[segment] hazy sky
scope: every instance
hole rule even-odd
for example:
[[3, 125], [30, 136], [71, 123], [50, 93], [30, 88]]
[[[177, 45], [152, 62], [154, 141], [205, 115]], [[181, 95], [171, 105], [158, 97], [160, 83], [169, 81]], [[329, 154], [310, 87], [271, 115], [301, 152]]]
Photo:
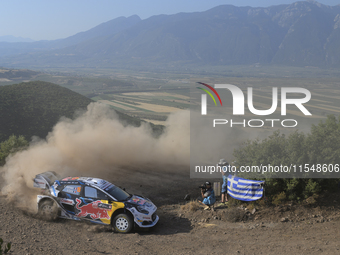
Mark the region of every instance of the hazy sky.
[[[99, 24], [121, 16], [130, 16], [136, 14], [143, 19], [159, 14], [172, 14], [180, 12], [186, 12], [203, 11], [219, 5], [228, 4], [240, 6], [266, 7], [271, 5], [286, 4], [297, 2], [293, 0], [191, 0], [92, 0], [0, 0], [0, 36], [11, 35], [19, 37], [30, 38], [34, 40], [48, 40], [64, 38], [89, 29]], [[332, 6], [340, 4], [340, 0], [320, 0], [317, 2]]]

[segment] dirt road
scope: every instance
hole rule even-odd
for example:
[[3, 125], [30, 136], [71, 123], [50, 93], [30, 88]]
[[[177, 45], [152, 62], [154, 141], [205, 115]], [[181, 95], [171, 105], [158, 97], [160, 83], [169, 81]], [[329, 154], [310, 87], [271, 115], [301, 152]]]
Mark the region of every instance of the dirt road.
[[[203, 181], [190, 179], [188, 170], [184, 168], [171, 169], [160, 171], [155, 168], [136, 167], [122, 171], [118, 174], [113, 175], [109, 173], [105, 176], [99, 176], [126, 188], [130, 192], [148, 196], [159, 207], [158, 212], [160, 219], [159, 224], [150, 231], [138, 231], [126, 235], [113, 233], [110, 228], [65, 220], [59, 220], [52, 222], [46, 222], [30, 214], [26, 213], [7, 203], [5, 197], [0, 197], [0, 236], [6, 242], [12, 242], [11, 254], [130, 254], [277, 254], [340, 254], [340, 211], [336, 201], [332, 197], [332, 203], [315, 206], [290, 205], [275, 207], [260, 208], [253, 214], [237, 206], [229, 206], [229, 208], [218, 208], [213, 212], [199, 210], [195, 211], [183, 210], [184, 195], [189, 193], [195, 196], [199, 193], [196, 187]], [[227, 217], [236, 213], [240, 217]]]

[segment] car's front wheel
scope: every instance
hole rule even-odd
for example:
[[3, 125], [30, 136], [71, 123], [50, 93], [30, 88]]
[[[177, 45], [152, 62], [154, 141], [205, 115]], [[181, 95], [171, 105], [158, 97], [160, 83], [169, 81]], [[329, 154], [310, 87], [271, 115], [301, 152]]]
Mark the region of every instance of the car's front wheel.
[[54, 201], [50, 199], [40, 202], [42, 203], [39, 206], [39, 215], [45, 220], [55, 220], [57, 217], [58, 219], [58, 207]]
[[120, 214], [117, 214], [119, 215], [115, 216], [112, 222], [112, 225], [114, 232], [123, 233], [129, 233], [133, 228], [133, 221], [130, 216], [124, 213]]

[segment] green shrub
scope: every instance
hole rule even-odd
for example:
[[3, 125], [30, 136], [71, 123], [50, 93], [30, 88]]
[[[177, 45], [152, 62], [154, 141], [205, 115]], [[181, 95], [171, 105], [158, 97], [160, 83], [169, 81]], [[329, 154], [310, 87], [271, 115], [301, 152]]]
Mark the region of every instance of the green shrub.
[[18, 136], [12, 135], [5, 141], [0, 143], [0, 165], [4, 164], [5, 163], [5, 159], [11, 154], [19, 151], [26, 148], [28, 145], [28, 143], [24, 137], [25, 136]]
[[8, 252], [11, 248], [11, 243], [7, 243], [4, 248], [2, 247], [3, 243], [3, 239], [1, 237], [0, 240], [0, 255], [5, 254], [9, 253]]
[[[239, 166], [258, 166], [262, 165], [281, 166], [289, 166], [292, 164], [298, 166], [305, 166], [305, 164], [311, 167], [313, 174], [317, 165], [335, 166], [339, 164], [340, 160], [340, 118], [337, 118], [333, 115], [329, 115], [325, 122], [321, 122], [317, 125], [313, 125], [310, 133], [306, 134], [301, 132], [296, 131], [288, 136], [277, 131], [264, 140], [249, 140], [240, 148], [234, 151], [235, 160]], [[336, 191], [338, 183], [340, 179], [330, 175], [326, 172], [322, 173], [324, 178], [312, 179], [309, 174], [302, 176], [306, 178], [277, 178], [275, 173], [266, 174], [264, 177], [266, 182], [266, 196], [276, 203], [286, 200], [292, 200], [299, 201], [326, 191]]]
[[282, 192], [274, 196], [273, 197], [272, 204], [277, 205], [281, 204], [283, 202], [287, 199], [285, 192]]
[[322, 189], [319, 183], [316, 182], [318, 181], [311, 179], [309, 179], [306, 184], [303, 192], [304, 198], [308, 198], [308, 197], [313, 195], [315, 194], [319, 194]]

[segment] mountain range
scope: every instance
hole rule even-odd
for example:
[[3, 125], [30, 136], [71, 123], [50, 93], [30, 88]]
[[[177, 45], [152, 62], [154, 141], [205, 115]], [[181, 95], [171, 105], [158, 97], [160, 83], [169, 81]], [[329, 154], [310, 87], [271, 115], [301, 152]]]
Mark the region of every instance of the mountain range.
[[137, 15], [126, 18], [121, 17], [99, 25], [89, 30], [64, 39], [49, 41], [41, 41], [29, 43], [0, 43], [0, 65], [10, 67], [23, 67], [27, 68], [36, 67], [131, 67], [135, 66], [156, 67], [182, 66], [187, 64], [194, 65], [251, 65], [255, 64], [270, 65], [305, 66], [336, 67], [340, 66], [340, 5], [334, 6], [328, 6], [312, 1], [302, 1], [291, 4], [272, 6], [263, 8], [247, 7], [237, 7], [230, 5], [222, 5], [203, 12], [187, 13], [180, 13], [172, 15], [158, 15], [142, 20]]
[[0, 42], [33, 42], [35, 41], [29, 38], [17, 37], [11, 35], [7, 35], [5, 36], [0, 36]]

